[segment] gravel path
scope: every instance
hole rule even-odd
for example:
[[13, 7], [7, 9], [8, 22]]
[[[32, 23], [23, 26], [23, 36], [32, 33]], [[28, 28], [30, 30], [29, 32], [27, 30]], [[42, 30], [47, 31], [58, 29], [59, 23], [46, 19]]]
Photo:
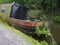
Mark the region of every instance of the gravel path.
[[14, 32], [7, 28], [5, 28], [1, 23], [0, 25], [0, 45], [31, 45], [31, 43], [26, 41], [27, 40], [23, 37], [14, 33]]

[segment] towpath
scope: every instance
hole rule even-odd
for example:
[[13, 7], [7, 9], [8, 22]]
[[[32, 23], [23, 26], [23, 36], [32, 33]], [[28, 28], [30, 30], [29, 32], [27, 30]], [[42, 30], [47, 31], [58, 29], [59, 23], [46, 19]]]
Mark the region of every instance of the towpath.
[[0, 24], [0, 45], [31, 45], [31, 43], [27, 41], [26, 40], [25, 38], [19, 35], [18, 35], [9, 29], [5, 27], [3, 26], [5, 25]]

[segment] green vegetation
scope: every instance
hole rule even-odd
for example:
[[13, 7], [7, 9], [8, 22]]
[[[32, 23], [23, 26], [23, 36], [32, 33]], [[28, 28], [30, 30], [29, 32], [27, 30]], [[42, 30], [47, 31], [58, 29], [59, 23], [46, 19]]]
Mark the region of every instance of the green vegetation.
[[45, 41], [44, 41], [39, 42], [43, 45], [47, 45], [49, 44]]
[[59, 8], [60, 8], [60, 1], [58, 0], [0, 0], [0, 3], [10, 3], [15, 2], [27, 7], [30, 9], [34, 9], [37, 10], [37, 9], [41, 11], [42, 9], [42, 12], [49, 11], [49, 10], [54, 11]]
[[9, 3], [12, 1], [10, 0], [0, 0], [0, 4], [4, 4]]
[[50, 32], [49, 31], [46, 27], [41, 27], [43, 26], [40, 27], [36, 26], [36, 32], [34, 32], [38, 35], [36, 36], [39, 36], [43, 34], [46, 36], [50, 36]]
[[[2, 11], [2, 6], [3, 4], [0, 5], [0, 6], [0, 20], [3, 20], [1, 21], [6, 22], [8, 17], [9, 17], [10, 13], [11, 5], [9, 4], [6, 5], [5, 3], [4, 6], [5, 4], [6, 9], [4, 13]], [[7, 7], [7, 5], [8, 5], [8, 6]]]
[[55, 22], [60, 22], [60, 16], [51, 16], [50, 19], [51, 20]]
[[55, 41], [53, 41], [52, 40], [51, 45], [55, 45]]
[[[1, 4], [0, 7], [0, 15], [4, 16], [3, 15], [9, 16], [10, 14], [11, 5], [10, 4]], [[5, 13], [2, 12], [2, 6], [5, 5], [6, 11], [5, 9]]]
[[[19, 4], [20, 4], [29, 8], [30, 10], [28, 13], [29, 19], [34, 18], [38, 18], [40, 20], [44, 20], [42, 21], [48, 20], [48, 18], [46, 16], [46, 11], [48, 14], [48, 11], [50, 11], [49, 14], [52, 10], [54, 13], [53, 12], [51, 16], [47, 15], [49, 17], [49, 20], [51, 20], [55, 22], [60, 22], [60, 16], [54, 16], [56, 10], [58, 10], [59, 12], [60, 8], [59, 10], [60, 6], [60, 0], [0, 0], [0, 4], [4, 3], [2, 4], [15, 2]], [[5, 7], [7, 8], [6, 13], [2, 13], [1, 10], [2, 7], [0, 6], [0, 23], [6, 26], [6, 27], [10, 29], [19, 35], [21, 35], [26, 38], [26, 40], [32, 43], [32, 45], [48, 45], [45, 41], [41, 41], [40, 43], [36, 40], [35, 40], [31, 37], [30, 37], [19, 31], [14, 28], [13, 26], [11, 27], [7, 24], [6, 23], [8, 22], [6, 22], [9, 15], [10, 15], [9, 10], [10, 12], [10, 8], [9, 7]], [[46, 36], [50, 36], [50, 33], [48, 29], [45, 29], [47, 28], [43, 26], [42, 28], [42, 26], [40, 27], [36, 26], [36, 31], [35, 29], [36, 32], [35, 33], [39, 36], [43, 34]], [[54, 27], [56, 30], [60, 30], [60, 24], [54, 23]], [[1, 22], [1, 19], [4, 23], [4, 24]], [[52, 42], [52, 45], [54, 45], [54, 42]], [[60, 15], [60, 11], [58, 14]]]
[[32, 45], [48, 45], [47, 42], [43, 41], [39, 42], [31, 37], [30, 37], [19, 31], [13, 27], [11, 27], [6, 23], [0, 22], [0, 24], [1, 24], [7, 28], [8, 29], [9, 29], [19, 35], [25, 38], [28, 42], [32, 43]]
[[39, 14], [39, 10], [32, 10], [28, 11], [28, 14], [27, 14], [29, 18], [29, 19], [34, 18]]
[[32, 4], [36, 6], [33, 6], [37, 8], [37, 9], [41, 9], [39, 8], [44, 9], [55, 8], [56, 7], [60, 4], [59, 1], [60, 0], [13, 0], [11, 1], [16, 2], [20, 4], [28, 7], [32, 7]]

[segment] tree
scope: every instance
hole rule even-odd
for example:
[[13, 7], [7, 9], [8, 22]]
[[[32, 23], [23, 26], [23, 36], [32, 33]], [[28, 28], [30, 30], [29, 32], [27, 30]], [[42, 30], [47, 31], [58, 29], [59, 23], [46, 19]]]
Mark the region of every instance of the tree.
[[12, 1], [10, 0], [0, 0], [0, 4], [10, 3]]

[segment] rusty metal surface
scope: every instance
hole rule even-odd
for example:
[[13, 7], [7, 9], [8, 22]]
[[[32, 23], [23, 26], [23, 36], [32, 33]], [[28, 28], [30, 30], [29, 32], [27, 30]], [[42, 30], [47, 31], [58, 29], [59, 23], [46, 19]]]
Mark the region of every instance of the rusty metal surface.
[[16, 25], [14, 24], [19, 25], [30, 26], [42, 26], [44, 22], [36, 22], [32, 21], [22, 20], [12, 18], [8, 18], [8, 23], [12, 24]]
[[9, 25], [13, 26], [20, 31], [21, 31], [27, 34], [35, 34], [35, 26], [43, 26], [43, 23], [45, 22], [36, 22], [32, 21], [22, 20], [12, 18], [8, 18], [8, 20], [7, 20]]

